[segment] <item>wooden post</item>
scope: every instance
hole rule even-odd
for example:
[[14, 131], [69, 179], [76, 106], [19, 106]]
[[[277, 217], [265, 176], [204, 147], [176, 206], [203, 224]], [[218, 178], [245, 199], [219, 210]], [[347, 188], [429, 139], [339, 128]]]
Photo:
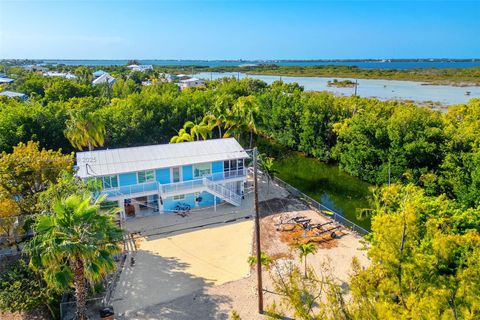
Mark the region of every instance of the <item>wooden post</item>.
[[257, 276], [258, 298], [258, 311], [261, 315], [264, 312], [263, 307], [263, 288], [262, 281], [261, 258], [261, 253], [260, 230], [259, 210], [258, 205], [258, 193], [257, 160], [257, 149], [256, 146], [253, 150], [254, 176], [254, 197], [255, 219], [256, 247], [257, 269]]

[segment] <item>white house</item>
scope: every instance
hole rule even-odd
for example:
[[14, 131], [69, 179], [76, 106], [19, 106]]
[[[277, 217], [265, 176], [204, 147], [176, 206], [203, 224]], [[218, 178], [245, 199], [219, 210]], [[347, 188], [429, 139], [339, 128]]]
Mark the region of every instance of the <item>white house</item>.
[[178, 85], [182, 91], [183, 90], [187, 88], [194, 87], [204, 86], [204, 81], [200, 79], [196, 78], [187, 78], [189, 79], [181, 80], [178, 83]]
[[116, 79], [114, 77], [107, 73], [103, 73], [103, 74], [93, 80], [92, 83], [94, 85], [103, 84], [107, 84], [111, 85], [111, 84], [115, 83]]
[[17, 92], [9, 91], [2, 91], [4, 92], [0, 92], [0, 96], [5, 96], [11, 98], [18, 98], [22, 100], [27, 100], [28, 96], [26, 94]]
[[165, 73], [160, 73], [159, 76], [160, 81], [165, 82], [173, 82], [176, 78], [176, 76], [172, 76], [171, 74]]
[[139, 65], [133, 64], [126, 67], [132, 71], [137, 71], [144, 72], [148, 70], [153, 70], [153, 66], [151, 65]]
[[4, 77], [0, 77], [0, 84], [3, 83], [10, 83], [14, 81], [15, 80], [10, 78]]
[[68, 79], [76, 79], [77, 77], [77, 76], [71, 73], [58, 72], [54, 71], [51, 71], [43, 73], [44, 76], [51, 77], [62, 77]]
[[78, 152], [76, 156], [78, 170], [77, 175], [83, 179], [97, 179], [101, 181], [103, 188], [100, 193], [106, 195], [108, 201], [117, 202], [120, 209], [122, 218], [128, 218], [162, 213], [168, 214], [184, 208], [210, 207], [214, 210], [219, 203], [226, 203], [236, 206], [241, 205], [247, 173], [244, 160], [249, 156], [234, 138], [228, 138], [170, 144], [152, 145], [147, 146], [94, 151]]
[[96, 79], [106, 73], [108, 73], [102, 70], [98, 70], [94, 72], [93, 71], [92, 77], [93, 75], [93, 79]]

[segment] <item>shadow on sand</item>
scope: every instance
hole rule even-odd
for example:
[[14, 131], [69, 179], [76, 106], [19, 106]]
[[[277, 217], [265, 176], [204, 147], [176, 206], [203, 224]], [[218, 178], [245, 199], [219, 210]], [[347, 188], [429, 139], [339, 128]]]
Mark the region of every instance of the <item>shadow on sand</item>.
[[206, 296], [201, 294], [214, 283], [208, 279], [197, 277], [184, 271], [190, 265], [175, 258], [158, 256], [148, 251], [141, 250], [136, 252], [135, 262], [134, 266], [128, 265], [123, 271], [112, 301], [117, 319], [213, 319], [228, 319], [228, 315], [219, 314], [219, 304], [230, 302], [229, 298], [222, 296]]

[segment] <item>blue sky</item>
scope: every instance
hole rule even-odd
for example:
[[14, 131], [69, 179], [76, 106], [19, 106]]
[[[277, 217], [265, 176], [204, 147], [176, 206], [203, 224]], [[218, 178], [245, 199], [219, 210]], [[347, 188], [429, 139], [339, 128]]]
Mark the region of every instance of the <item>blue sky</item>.
[[220, 1], [111, 1], [107, 0], [87, 1], [10, 1], [0, 0], [0, 58], [119, 59], [292, 59], [367, 58], [464, 58], [480, 58], [480, 1], [370, 1], [236, 1], [232, 0]]

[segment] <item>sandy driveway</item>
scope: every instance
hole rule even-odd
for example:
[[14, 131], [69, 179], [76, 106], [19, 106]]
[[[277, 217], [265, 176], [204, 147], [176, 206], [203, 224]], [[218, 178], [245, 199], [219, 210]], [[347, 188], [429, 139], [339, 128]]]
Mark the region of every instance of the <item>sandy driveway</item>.
[[243, 278], [249, 275], [250, 269], [247, 263], [247, 259], [250, 254], [253, 231], [253, 220], [244, 221], [222, 225], [167, 237], [150, 236], [142, 239], [139, 250], [135, 254], [135, 266], [128, 265], [122, 274], [114, 294], [113, 305], [117, 315], [124, 315], [129, 319], [129, 314], [140, 309], [178, 299], [196, 292], [202, 292], [210, 287]]

